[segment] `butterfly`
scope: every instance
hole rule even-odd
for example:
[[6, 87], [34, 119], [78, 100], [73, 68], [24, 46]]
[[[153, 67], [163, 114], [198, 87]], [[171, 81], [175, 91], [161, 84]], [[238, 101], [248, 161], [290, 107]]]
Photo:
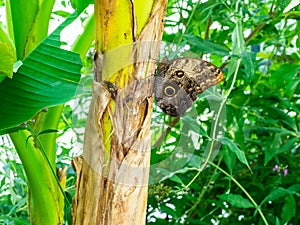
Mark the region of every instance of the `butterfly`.
[[221, 81], [224, 77], [223, 73], [221, 69], [210, 63], [201, 59], [195, 58], [179, 58], [168, 61], [159, 63], [155, 75], [155, 80], [154, 91], [157, 105], [167, 114], [171, 116], [182, 116], [192, 105], [199, 94], [210, 87], [215, 85]]

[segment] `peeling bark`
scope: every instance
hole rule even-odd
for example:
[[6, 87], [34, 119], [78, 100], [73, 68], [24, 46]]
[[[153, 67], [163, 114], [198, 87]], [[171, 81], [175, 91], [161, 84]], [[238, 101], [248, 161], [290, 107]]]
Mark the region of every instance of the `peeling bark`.
[[[82, 166], [78, 168], [77, 190], [73, 202], [73, 224], [80, 225], [91, 225], [95, 224], [112, 225], [145, 225], [150, 159], [150, 126], [152, 111], [152, 106], [154, 98], [153, 93], [155, 62], [149, 60], [157, 58], [159, 51], [159, 45], [162, 35], [164, 14], [167, 0], [159, 0], [155, 4], [147, 24], [139, 35], [135, 34], [136, 42], [130, 45], [130, 53], [127, 64], [122, 69], [122, 63], [119, 68], [111, 68], [107, 63], [107, 58], [118, 60], [117, 51], [115, 56], [108, 55], [102, 56], [97, 54], [95, 58], [95, 80], [93, 84], [93, 93], [86, 128]], [[129, 78], [122, 88], [119, 88], [120, 80], [116, 80], [117, 86], [115, 93], [105, 82], [101, 82], [104, 72], [109, 74], [108, 70], [122, 74], [123, 70], [130, 71]], [[109, 140], [105, 131], [105, 123], [108, 119], [112, 125], [112, 129]], [[110, 141], [110, 149], [106, 149], [106, 141]]]

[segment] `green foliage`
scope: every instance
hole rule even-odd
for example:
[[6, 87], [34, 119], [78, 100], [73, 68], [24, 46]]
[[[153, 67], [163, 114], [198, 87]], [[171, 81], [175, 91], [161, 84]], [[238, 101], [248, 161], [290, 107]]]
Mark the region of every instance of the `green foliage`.
[[14, 46], [7, 33], [6, 34], [0, 25], [0, 62], [1, 60], [0, 69], [0, 83], [7, 75], [7, 77], [12, 78], [13, 74], [13, 65], [15, 61], [16, 57], [16, 54]]
[[[299, 54], [300, 42], [298, 37], [300, 28], [300, 5], [288, 9], [288, 5], [296, 1], [270, 0], [239, 1], [209, 0], [205, 2], [190, 0], [169, 0], [168, 4], [163, 41], [167, 43], [162, 55], [170, 59], [179, 56], [203, 58], [222, 68], [226, 78], [218, 85], [201, 94], [190, 110], [181, 118], [175, 119], [165, 115], [156, 107], [154, 107], [152, 126], [152, 149], [151, 168], [147, 216], [147, 224], [298, 224], [300, 220], [299, 213], [300, 206], [299, 135], [300, 116]], [[91, 88], [91, 59], [87, 59], [83, 72], [87, 75], [82, 78], [80, 88], [73, 103], [69, 103], [64, 107], [58, 128], [57, 155], [57, 167], [67, 166], [66, 197], [71, 200], [74, 194], [75, 173], [70, 166], [71, 157], [76, 155], [82, 140]], [[1, 155], [9, 155], [1, 158], [0, 181], [0, 224], [29, 224], [25, 196], [27, 192], [24, 173], [20, 162], [11, 155], [12, 150], [4, 140]], [[70, 225], [70, 211], [65, 210], [65, 223]], [[85, 43], [84, 50], [89, 46], [83, 38], [77, 46], [78, 50]], [[81, 8], [84, 4], [80, 1], [73, 1], [74, 7]], [[69, 16], [69, 12], [55, 11], [55, 15]], [[61, 3], [67, 5], [67, 0]]]
[[[157, 178], [157, 186], [150, 186], [148, 213], [148, 224], [296, 224], [300, 223], [299, 210], [300, 194], [299, 190], [300, 110], [299, 106], [300, 98], [299, 71], [300, 67], [299, 38], [300, 25], [299, 21], [300, 5], [295, 1], [237, 1], [209, 0], [204, 3], [187, 0], [172, 0], [168, 6], [163, 39], [166, 43], [165, 54], [170, 58], [181, 56], [196, 57], [202, 56], [214, 64], [222, 67], [226, 78], [215, 88], [210, 89], [208, 93], [200, 96], [191, 109], [181, 118], [175, 121], [161, 113], [159, 109], [155, 110], [153, 121], [153, 142], [151, 179]], [[213, 143], [220, 143], [213, 148], [216, 156], [209, 158], [208, 166], [202, 171], [203, 163], [208, 156], [205, 149]], [[221, 127], [215, 131], [224, 131], [219, 139], [215, 136], [214, 128], [216, 123], [221, 123]], [[183, 129], [188, 120], [190, 132]], [[223, 113], [217, 111], [224, 106]], [[211, 99], [220, 99], [213, 103]], [[181, 152], [177, 150], [186, 146]], [[221, 105], [225, 98], [225, 106]], [[185, 151], [189, 156], [184, 156]]]
[[[42, 41], [47, 35], [51, 11], [54, 1], [32, 1], [25, 3], [17, 1], [6, 1], [7, 17], [7, 31], [14, 43], [18, 59], [23, 59], [22, 64], [14, 75], [12, 79], [5, 78], [0, 84], [1, 94], [1, 120], [0, 127], [1, 133], [10, 132], [10, 137], [22, 163], [29, 191], [26, 200], [25, 193], [20, 193], [18, 204], [14, 201], [7, 201], [7, 206], [0, 207], [4, 214], [0, 221], [6, 224], [61, 224], [64, 217], [70, 222], [70, 204], [72, 197], [64, 192], [65, 183], [70, 184], [64, 176], [64, 172], [56, 174], [56, 132], [63, 106], [55, 106], [65, 102], [74, 96], [81, 75], [80, 70], [82, 66], [79, 54], [74, 53], [61, 49], [60, 32], [78, 17], [78, 12], [72, 13], [52, 34]], [[0, 196], [8, 200], [17, 195], [12, 190], [5, 190]], [[77, 53], [84, 54], [81, 50], [77, 47]], [[16, 186], [16, 181], [8, 182]], [[90, 37], [86, 41], [90, 44]], [[64, 171], [63, 167], [57, 171]], [[64, 201], [65, 203], [65, 216], [64, 213]], [[44, 206], [47, 201], [47, 207]], [[8, 160], [13, 161], [10, 157]], [[20, 18], [23, 14], [24, 18]], [[26, 25], [22, 25], [24, 21]], [[29, 215], [28, 219], [27, 210]]]
[[78, 11], [78, 12], [82, 12], [89, 4], [93, 3], [93, 0], [70, 0], [72, 7]]
[[22, 60], [25, 56], [31, 52], [33, 48], [45, 38], [44, 34], [47, 34], [48, 30], [49, 21], [51, 13], [51, 10], [55, 1], [51, 0], [46, 1], [30, 0], [26, 2], [28, 4], [22, 4], [22, 0], [15, 0], [13, 1], [6, 1], [6, 12], [12, 17], [8, 21], [8, 27], [9, 33], [15, 44], [16, 52], [18, 60]]
[[[81, 62], [78, 54], [72, 53], [55, 46], [52, 44], [59, 42], [50, 38], [43, 42], [28, 56], [24, 59], [23, 64], [16, 73], [14, 79], [7, 79], [1, 82], [0, 87], [0, 105], [1, 109], [0, 116], [6, 119], [0, 123], [0, 130], [6, 128], [10, 128], [30, 119], [40, 110], [45, 107], [61, 104], [71, 99], [75, 92], [80, 76]], [[16, 108], [22, 108], [22, 113], [16, 110]], [[10, 96], [9, 100], [6, 96]]]
[[25, 176], [23, 171], [22, 164], [17, 159], [17, 155], [13, 153], [12, 148], [11, 148], [7, 138], [3, 137], [2, 136], [1, 141], [4, 145], [1, 146], [1, 156], [0, 163], [2, 166], [0, 170], [0, 224], [24, 224], [29, 225], [27, 212], [26, 207], [26, 199], [25, 194], [27, 193], [27, 189]]

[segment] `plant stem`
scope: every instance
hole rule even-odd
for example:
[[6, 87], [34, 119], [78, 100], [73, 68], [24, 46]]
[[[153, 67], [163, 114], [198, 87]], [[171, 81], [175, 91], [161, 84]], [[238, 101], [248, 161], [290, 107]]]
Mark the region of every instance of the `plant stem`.
[[262, 219], [266, 225], [268, 225], [268, 223], [263, 213], [255, 201], [243, 186], [231, 175], [217, 165], [212, 162], [209, 162], [209, 164], [216, 168], [231, 179], [245, 194], [255, 207], [258, 211], [262, 218]]

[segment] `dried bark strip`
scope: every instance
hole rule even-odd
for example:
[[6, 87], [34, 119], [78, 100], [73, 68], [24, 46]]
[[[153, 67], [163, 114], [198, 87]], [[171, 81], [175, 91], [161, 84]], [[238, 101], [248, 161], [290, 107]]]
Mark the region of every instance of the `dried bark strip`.
[[[132, 46], [131, 52], [133, 67], [131, 75], [131, 80], [126, 83], [124, 88], [118, 90], [114, 98], [103, 83], [93, 82], [93, 94], [86, 129], [82, 167], [77, 185], [76, 197], [73, 202], [73, 224], [80, 225], [92, 225], [96, 224], [111, 225], [141, 225], [145, 224], [146, 207], [147, 203], [148, 179], [150, 159], [150, 125], [153, 100], [153, 76], [156, 64], [145, 59], [157, 58], [159, 51], [159, 43], [162, 35], [164, 14], [167, 0], [158, 0], [146, 25], [139, 36], [134, 37], [135, 42]], [[112, 123], [110, 158], [109, 162], [105, 162], [104, 155], [106, 150], [103, 129], [103, 117], [108, 115]], [[101, 77], [105, 62], [102, 57], [96, 57], [95, 68], [95, 77]], [[111, 102], [115, 103], [113, 108]], [[103, 170], [108, 167], [108, 171]]]

